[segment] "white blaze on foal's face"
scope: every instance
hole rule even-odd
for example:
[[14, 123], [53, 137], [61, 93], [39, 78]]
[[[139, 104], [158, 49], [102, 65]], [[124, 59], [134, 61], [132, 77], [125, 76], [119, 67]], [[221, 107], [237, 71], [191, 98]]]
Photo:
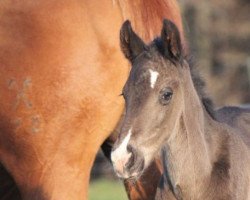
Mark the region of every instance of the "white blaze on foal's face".
[[127, 146], [130, 139], [132, 133], [132, 129], [131, 128], [128, 132], [127, 136], [125, 137], [119, 147], [116, 148], [111, 154], [111, 161], [116, 165], [117, 163], [121, 164], [121, 163], [125, 165], [126, 163], [126, 161], [128, 161], [131, 155], [132, 154], [127, 151]]
[[160, 74], [156, 71], [152, 71], [154, 70], [149, 69], [150, 75], [150, 84], [151, 88], [154, 88], [155, 85], [159, 75]]

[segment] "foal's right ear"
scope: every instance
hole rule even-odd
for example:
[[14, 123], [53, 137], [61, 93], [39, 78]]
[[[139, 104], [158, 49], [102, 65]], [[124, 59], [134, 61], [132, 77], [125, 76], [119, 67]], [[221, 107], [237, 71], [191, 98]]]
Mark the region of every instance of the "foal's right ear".
[[131, 63], [140, 53], [141, 53], [145, 50], [146, 46], [142, 40], [134, 32], [131, 26], [131, 24], [129, 20], [126, 20], [123, 24], [120, 31], [120, 43], [121, 49], [126, 58], [130, 60]]
[[164, 19], [163, 24], [163, 26], [161, 36], [164, 46], [164, 52], [165, 56], [174, 58], [175, 60], [180, 61], [182, 58], [182, 53], [183, 55], [181, 40], [179, 31], [176, 25], [172, 22], [170, 20]]

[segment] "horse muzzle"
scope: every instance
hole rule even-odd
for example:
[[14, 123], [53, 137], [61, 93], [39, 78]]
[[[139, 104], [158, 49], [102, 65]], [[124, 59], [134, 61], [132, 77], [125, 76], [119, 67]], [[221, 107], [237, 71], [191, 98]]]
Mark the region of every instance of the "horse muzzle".
[[144, 159], [141, 153], [137, 152], [131, 145], [128, 145], [126, 151], [119, 151], [119, 148], [116, 149], [112, 151], [111, 156], [111, 160], [113, 164], [114, 168], [115, 171], [119, 178], [126, 179], [140, 176], [144, 168]]

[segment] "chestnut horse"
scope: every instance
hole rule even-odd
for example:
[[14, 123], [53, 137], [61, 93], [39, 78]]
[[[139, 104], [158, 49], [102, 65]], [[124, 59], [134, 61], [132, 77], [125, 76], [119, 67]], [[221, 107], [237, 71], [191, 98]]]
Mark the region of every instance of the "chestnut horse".
[[155, 200], [186, 199], [197, 199], [212, 200], [216, 199], [231, 200], [250, 200], [250, 109], [237, 107], [226, 107], [214, 112], [207, 96], [193, 66], [189, 64], [183, 51], [179, 31], [175, 24], [168, 20], [164, 20], [161, 37], [155, 39], [148, 45], [133, 31], [129, 21], [124, 23], [121, 30], [121, 49], [131, 63], [132, 67], [129, 77], [123, 89], [126, 111], [119, 135], [111, 154], [111, 159], [118, 176], [126, 179], [139, 177], [150, 164], [157, 154], [161, 153], [161, 158], [163, 165], [163, 174]]
[[0, 164], [0, 199], [47, 199], [74, 200], [87, 199], [87, 193], [90, 171], [96, 154], [100, 146], [116, 125], [123, 110], [123, 100], [119, 95], [128, 73], [129, 67], [120, 50], [118, 33], [121, 23], [127, 18], [131, 20], [137, 31], [144, 40], [149, 41], [159, 32], [162, 18], [167, 17], [176, 22], [182, 31], [180, 12], [176, 0], [106, 0], [102, 1], [72, 0], [22, 0], [18, 1], [10, 0], [0, 2], [0, 76]]

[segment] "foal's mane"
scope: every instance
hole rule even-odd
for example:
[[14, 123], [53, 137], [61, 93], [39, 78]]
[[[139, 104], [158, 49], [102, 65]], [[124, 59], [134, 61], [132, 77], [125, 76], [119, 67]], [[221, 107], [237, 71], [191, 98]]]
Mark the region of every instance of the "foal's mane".
[[[191, 75], [194, 85], [195, 88], [201, 101], [209, 115], [214, 119], [215, 119], [214, 108], [213, 102], [211, 98], [207, 95], [206, 90], [206, 84], [204, 80], [201, 76], [191, 56], [187, 55], [185, 55], [185, 51], [184, 50], [182, 51], [184, 55], [180, 56], [188, 62], [191, 74]], [[158, 38], [154, 39], [151, 45], [154, 45], [161, 54], [163, 51], [163, 43], [161, 39], [162, 38]], [[173, 59], [170, 57], [166, 58], [169, 59]], [[173, 61], [173, 63], [175, 62], [177, 61]], [[163, 57], [165, 55], [164, 53]]]
[[192, 78], [194, 85], [195, 88], [206, 110], [210, 116], [214, 119], [215, 119], [214, 106], [212, 99], [207, 95], [206, 88], [206, 84], [204, 80], [200, 74], [199, 70], [197, 68], [195, 63], [191, 57], [192, 56], [186, 56], [185, 60], [186, 59], [189, 65]]

